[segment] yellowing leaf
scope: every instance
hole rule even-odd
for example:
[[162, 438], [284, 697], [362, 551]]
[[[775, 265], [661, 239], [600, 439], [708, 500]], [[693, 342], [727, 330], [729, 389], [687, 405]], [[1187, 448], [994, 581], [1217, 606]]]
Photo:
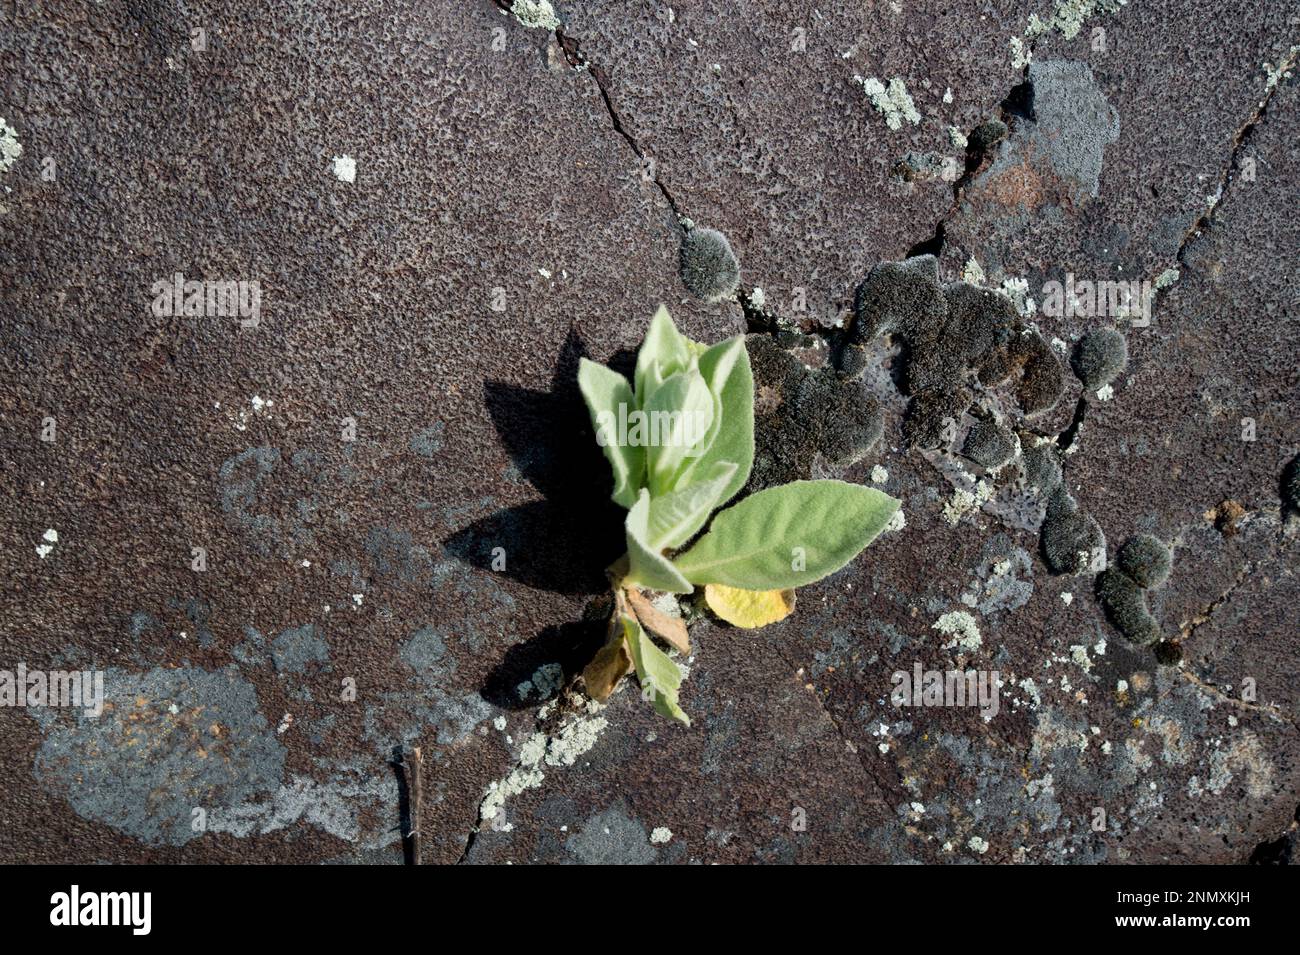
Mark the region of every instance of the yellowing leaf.
[[758, 591], [742, 589], [721, 584], [707, 584], [704, 590], [705, 600], [710, 609], [721, 619], [735, 626], [748, 629], [757, 628], [782, 620], [795, 610], [795, 593], [792, 589]]
[[655, 637], [667, 643], [683, 654], [690, 654], [690, 646], [687, 628], [683, 620], [677, 617], [673, 617], [659, 610], [637, 589], [629, 588], [625, 592], [627, 602], [643, 627]]
[[603, 702], [610, 696], [622, 677], [632, 670], [633, 664], [625, 636], [620, 630], [616, 637], [602, 647], [583, 671], [583, 675], [588, 694], [594, 701]]

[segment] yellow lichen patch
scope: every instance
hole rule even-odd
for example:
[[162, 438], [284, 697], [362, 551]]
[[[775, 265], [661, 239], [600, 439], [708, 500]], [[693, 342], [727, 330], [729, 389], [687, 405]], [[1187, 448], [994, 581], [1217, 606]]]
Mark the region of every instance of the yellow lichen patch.
[[749, 629], [761, 627], [782, 620], [794, 611], [795, 595], [793, 589], [761, 591], [746, 590], [719, 584], [708, 584], [705, 588], [705, 600], [710, 609], [721, 619], [735, 626]]

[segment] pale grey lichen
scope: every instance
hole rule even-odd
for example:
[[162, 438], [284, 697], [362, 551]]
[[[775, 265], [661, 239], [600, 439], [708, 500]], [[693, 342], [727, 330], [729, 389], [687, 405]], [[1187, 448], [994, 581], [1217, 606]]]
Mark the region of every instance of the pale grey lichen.
[[866, 78], [856, 75], [852, 78], [865, 92], [874, 108], [884, 116], [888, 128], [895, 130], [900, 129], [904, 119], [914, 125], [919, 124], [921, 118], [903, 80], [899, 77], [892, 78], [887, 85], [874, 77]]
[[356, 178], [356, 163], [354, 158], [346, 154], [332, 157], [332, 172], [339, 181], [347, 183], [354, 183]]
[[[542, 766], [561, 767], [571, 766], [595, 745], [608, 723], [605, 718], [579, 714], [565, 723], [553, 737], [541, 732], [533, 733], [520, 747], [516, 765], [503, 779], [490, 783], [480, 804], [479, 812], [480, 826], [500, 831], [509, 831], [512, 825], [505, 820], [502, 810], [510, 799], [526, 791], [540, 787], [546, 778]], [[549, 707], [544, 707], [538, 712], [539, 719], [544, 719]]]
[[1072, 39], [1077, 36], [1085, 22], [1096, 13], [1114, 13], [1127, 4], [1127, 0], [1058, 0], [1050, 18], [1045, 21], [1035, 14], [1030, 15], [1025, 33], [1029, 37], [1039, 36], [1051, 30], [1056, 30], [1066, 39]]
[[547, 0], [515, 0], [511, 8], [511, 12], [518, 22], [526, 27], [553, 30], [559, 27], [561, 23], [551, 3]]
[[1295, 63], [1297, 53], [1300, 53], [1300, 45], [1292, 45], [1289, 50], [1287, 55], [1281, 58], [1276, 66], [1270, 64], [1266, 62], [1262, 64], [1262, 68], [1266, 75], [1266, 82], [1265, 91], [1269, 93], [1281, 80], [1289, 78]]
[[959, 647], [970, 652], [979, 649], [982, 644], [982, 637], [977, 623], [970, 613], [963, 611], [954, 611], [943, 614], [931, 627], [952, 639], [943, 645], [944, 649]]
[[21, 143], [17, 140], [17, 133], [15, 129], [7, 124], [6, 119], [0, 116], [0, 173], [7, 173], [20, 156], [23, 150]]
[[1028, 66], [1032, 60], [1032, 49], [1019, 37], [1014, 36], [1010, 38], [1009, 45], [1011, 53], [1011, 64], [1014, 69], [1021, 70]]

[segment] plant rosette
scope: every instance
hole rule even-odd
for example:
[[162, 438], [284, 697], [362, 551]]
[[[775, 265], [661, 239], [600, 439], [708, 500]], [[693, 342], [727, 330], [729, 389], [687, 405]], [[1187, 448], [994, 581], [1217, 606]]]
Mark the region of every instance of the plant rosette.
[[605, 701], [625, 675], [635, 671], [644, 698], [661, 714], [690, 725], [677, 699], [684, 674], [669, 652], [690, 653], [687, 626], [660, 595], [688, 595], [703, 587], [704, 603], [715, 616], [737, 627], [756, 628], [784, 619], [795, 607], [794, 588], [818, 581], [844, 567], [878, 536], [899, 508], [899, 501], [874, 488], [835, 480], [798, 481], [762, 490], [731, 503], [749, 478], [754, 456], [754, 384], [743, 334], [707, 347], [680, 334], [663, 306], [653, 318], [637, 356], [633, 380], [584, 357], [577, 379], [613, 477], [612, 499], [625, 509], [626, 555], [608, 570], [614, 599], [605, 643], [582, 673], [589, 697]]

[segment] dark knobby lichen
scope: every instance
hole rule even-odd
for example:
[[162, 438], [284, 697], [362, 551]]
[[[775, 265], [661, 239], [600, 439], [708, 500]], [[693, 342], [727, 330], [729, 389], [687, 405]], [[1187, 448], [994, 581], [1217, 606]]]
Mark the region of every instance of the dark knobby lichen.
[[1013, 302], [1000, 292], [963, 282], [955, 282], [945, 286], [945, 296], [948, 307], [948, 319], [941, 335], [941, 342], [952, 356], [953, 362], [965, 366], [973, 366], [997, 348], [1006, 346], [1012, 341], [1019, 325], [1019, 317]]
[[726, 237], [716, 230], [705, 228], [691, 228], [686, 233], [681, 244], [680, 269], [683, 282], [692, 293], [708, 302], [715, 302], [733, 295], [738, 288], [740, 275], [738, 260]]
[[1038, 332], [1022, 326], [1008, 343], [991, 352], [979, 369], [979, 380], [988, 387], [998, 385], [1019, 373], [1020, 379], [1015, 388], [1016, 398], [1025, 414], [1030, 416], [1042, 413], [1054, 407], [1064, 389], [1063, 373], [1059, 362], [1051, 348]]
[[1112, 382], [1126, 367], [1128, 355], [1125, 335], [1113, 329], [1104, 328], [1090, 331], [1078, 343], [1071, 359], [1072, 368], [1086, 390], [1095, 391]]
[[1021, 468], [1026, 486], [1036, 491], [1042, 498], [1050, 495], [1061, 483], [1063, 476], [1060, 461], [1060, 455], [1055, 442], [1047, 441], [1042, 444], [1035, 444], [1024, 451], [1021, 460]]
[[964, 386], [952, 391], [936, 389], [914, 393], [903, 423], [903, 434], [908, 445], [925, 450], [934, 450], [955, 436], [956, 423], [960, 421], [972, 401], [971, 392]]
[[878, 263], [856, 292], [854, 324], [847, 341], [855, 347], [887, 334], [903, 344], [902, 388], [912, 399], [903, 431], [911, 445], [933, 449], [970, 406], [970, 393], [966, 385], [967, 374], [974, 369], [985, 384], [998, 384], [1018, 372], [1022, 375], [1014, 393], [1027, 416], [1052, 408], [1063, 389], [1059, 362], [1039, 333], [1022, 324], [1013, 303], [1001, 293], [962, 282], [941, 286], [935, 257], [922, 254], [900, 262]]
[[783, 349], [769, 336], [757, 334], [749, 336], [746, 342], [755, 381], [755, 454], [750, 491], [811, 477], [815, 457], [835, 466], [846, 466], [860, 460], [877, 444], [883, 431], [883, 418], [878, 404], [860, 381], [845, 378], [829, 368], [810, 370], [791, 353]]
[[1040, 533], [1040, 547], [1050, 569], [1056, 574], [1077, 574], [1105, 566], [1106, 544], [1104, 534], [1095, 519], [1080, 510], [1078, 504], [1061, 486], [1050, 495]]
[[856, 343], [865, 343], [882, 334], [898, 335], [911, 347], [932, 339], [942, 325], [947, 313], [947, 305], [942, 286], [939, 280], [937, 259], [931, 255], [921, 255], [899, 262], [881, 262], [874, 267], [855, 293], [855, 323], [851, 339]]
[[1168, 579], [1172, 560], [1171, 553], [1164, 543], [1150, 535], [1143, 534], [1131, 538], [1120, 547], [1116, 556], [1116, 563], [1119, 570], [1124, 573], [1140, 586], [1147, 589], [1160, 586]]
[[980, 151], [986, 151], [1007, 136], [1008, 126], [999, 119], [994, 118], [986, 121], [973, 129], [968, 138], [968, 144], [970, 148]]
[[1131, 578], [1117, 568], [1108, 568], [1097, 578], [1097, 595], [1108, 618], [1126, 639], [1138, 645], [1148, 645], [1160, 639], [1161, 631], [1158, 623], [1149, 612], [1144, 589]]
[[[1148, 645], [1161, 639], [1161, 628], [1148, 609], [1145, 590], [1161, 586], [1168, 579], [1173, 558], [1166, 545], [1151, 535], [1143, 534], [1131, 538], [1122, 545], [1116, 555], [1116, 565], [1100, 575], [1097, 584], [1098, 597], [1109, 619], [1126, 638], [1135, 644]], [[1158, 657], [1165, 663], [1176, 662], [1180, 654], [1176, 644], [1164, 640], [1158, 647]]]
[[1010, 461], [1015, 454], [1017, 447], [1015, 435], [1008, 429], [998, 424], [990, 417], [976, 423], [969, 431], [964, 441], [962, 453], [987, 470], [997, 468]]

